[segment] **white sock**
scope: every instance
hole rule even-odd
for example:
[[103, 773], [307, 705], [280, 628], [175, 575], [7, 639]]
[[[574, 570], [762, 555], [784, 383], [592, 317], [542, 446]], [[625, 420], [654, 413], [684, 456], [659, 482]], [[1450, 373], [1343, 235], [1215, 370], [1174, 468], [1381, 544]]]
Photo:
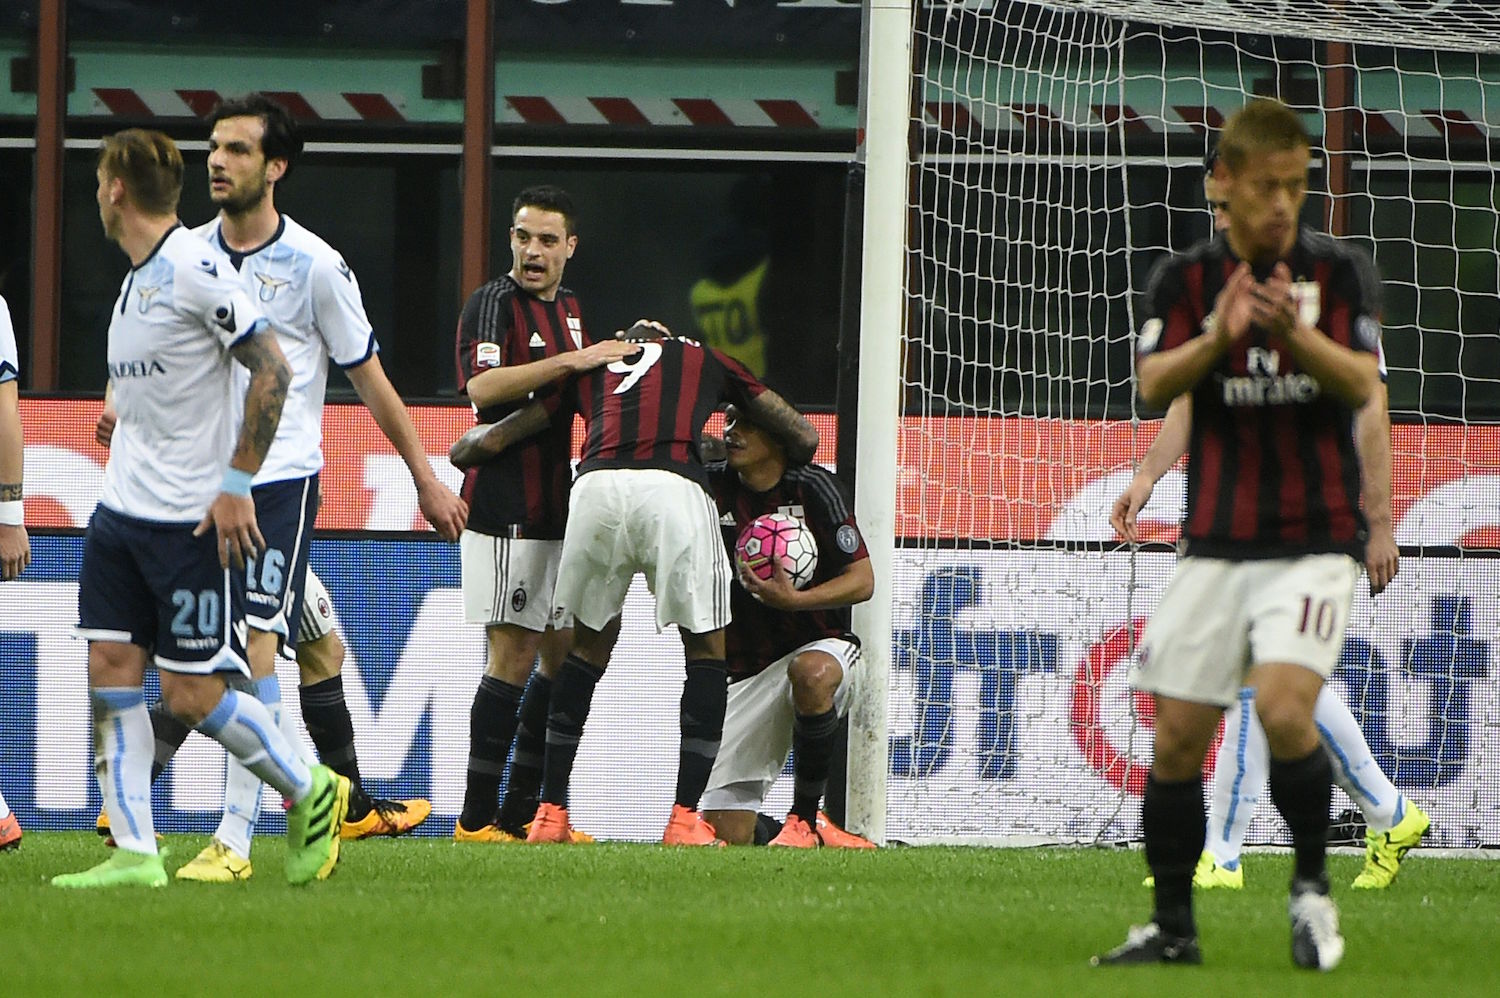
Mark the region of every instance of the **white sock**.
[[[230, 755], [226, 764], [225, 801], [224, 812], [214, 837], [241, 858], [249, 859], [252, 841], [263, 797], [263, 784], [261, 779], [244, 766], [238, 759]], [[275, 675], [266, 678], [252, 681], [249, 686], [256, 699], [264, 705], [279, 725], [283, 713], [279, 683]]]
[[312, 781], [308, 767], [289, 746], [267, 708], [253, 697], [227, 688], [222, 699], [210, 714], [198, 725], [198, 729], [219, 742], [254, 774], [292, 801], [300, 801], [311, 789]]
[[1254, 689], [1245, 688], [1240, 691], [1237, 703], [1226, 711], [1224, 737], [1217, 751], [1205, 846], [1219, 865], [1232, 869], [1238, 866], [1245, 836], [1269, 778], [1269, 751], [1267, 742], [1254, 708]]
[[1377, 833], [1388, 831], [1403, 817], [1404, 799], [1378, 765], [1359, 726], [1350, 709], [1335, 692], [1325, 684], [1315, 703], [1314, 718], [1332, 765], [1335, 783], [1348, 794], [1361, 811], [1370, 830]]
[[11, 812], [2, 792], [0, 792], [0, 821], [10, 816]]
[[112, 835], [121, 850], [151, 855], [157, 853], [150, 794], [150, 770], [154, 752], [154, 741], [149, 713], [145, 707], [143, 690], [139, 687], [91, 689], [96, 747], [95, 769]]

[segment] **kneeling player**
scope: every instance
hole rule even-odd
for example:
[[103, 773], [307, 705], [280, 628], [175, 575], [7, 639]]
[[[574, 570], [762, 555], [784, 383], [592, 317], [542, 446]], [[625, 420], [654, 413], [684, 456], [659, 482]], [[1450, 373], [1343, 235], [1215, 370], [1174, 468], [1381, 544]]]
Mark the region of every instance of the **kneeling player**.
[[762, 580], [737, 563], [741, 586], [732, 591], [732, 621], [726, 631], [726, 655], [731, 677], [722, 742], [700, 808], [723, 840], [735, 845], [752, 843], [759, 809], [794, 747], [794, 807], [770, 845], [809, 848], [819, 846], [873, 848], [873, 844], [832, 824], [818, 811], [826, 786], [840, 718], [846, 710], [851, 669], [859, 659], [859, 641], [850, 631], [850, 607], [871, 597], [875, 578], [852, 509], [835, 476], [813, 464], [789, 468], [785, 452], [777, 438], [730, 406], [725, 437], [728, 461], [708, 468], [731, 558], [738, 534], [760, 514], [780, 512], [801, 517], [817, 540], [821, 560], [808, 587], [799, 591], [777, 562], [772, 579]]

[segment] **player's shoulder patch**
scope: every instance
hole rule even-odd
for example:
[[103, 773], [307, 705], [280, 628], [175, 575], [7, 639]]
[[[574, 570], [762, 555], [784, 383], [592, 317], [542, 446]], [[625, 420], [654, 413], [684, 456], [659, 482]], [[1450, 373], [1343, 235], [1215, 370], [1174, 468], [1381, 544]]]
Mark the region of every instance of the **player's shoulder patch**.
[[502, 365], [502, 356], [500, 344], [489, 341], [483, 341], [476, 344], [474, 358], [476, 367], [497, 367]]
[[858, 531], [851, 524], [842, 524], [835, 533], [835, 542], [840, 551], [846, 554], [852, 554], [859, 549], [860, 540]]

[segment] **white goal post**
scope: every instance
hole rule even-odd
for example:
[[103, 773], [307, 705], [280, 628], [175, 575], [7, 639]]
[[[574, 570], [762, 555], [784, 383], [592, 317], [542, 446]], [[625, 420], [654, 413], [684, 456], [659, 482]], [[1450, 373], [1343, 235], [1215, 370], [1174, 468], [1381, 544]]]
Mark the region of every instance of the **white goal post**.
[[[1277, 96], [1299, 112], [1314, 138], [1314, 184], [1307, 220], [1370, 249], [1383, 276], [1395, 471], [1393, 501], [1402, 571], [1378, 600], [1361, 591], [1334, 686], [1350, 701], [1384, 770], [1434, 817], [1429, 844], [1462, 848], [1500, 843], [1500, 486], [1500, 7], [1480, 0], [975, 0], [947, 4], [881, 0], [867, 5], [861, 95], [864, 204], [856, 507], [877, 567], [876, 597], [855, 612], [867, 650], [851, 713], [848, 825], [883, 842], [1081, 843], [1135, 840], [1151, 740], [1150, 709], [1124, 682], [1138, 634], [1171, 575], [1184, 476], [1170, 471], [1144, 512], [1155, 543], [1129, 550], [1114, 537], [1106, 516], [1158, 425], [1135, 399], [1132, 358], [1137, 300], [1153, 262], [1208, 235], [1201, 166], [1225, 117], [1255, 95]], [[1265, 802], [1250, 829], [1251, 843], [1286, 842], [1279, 820]]]

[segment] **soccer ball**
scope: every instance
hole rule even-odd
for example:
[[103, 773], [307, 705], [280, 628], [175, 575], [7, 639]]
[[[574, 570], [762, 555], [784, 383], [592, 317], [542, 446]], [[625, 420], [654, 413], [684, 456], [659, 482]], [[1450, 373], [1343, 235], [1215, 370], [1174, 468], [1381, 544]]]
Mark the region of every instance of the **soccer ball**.
[[757, 578], [770, 579], [774, 573], [770, 558], [778, 558], [796, 588], [802, 589], [810, 582], [816, 570], [818, 560], [817, 545], [813, 534], [798, 517], [782, 513], [770, 513], [759, 516], [742, 531], [736, 543], [737, 556]]

